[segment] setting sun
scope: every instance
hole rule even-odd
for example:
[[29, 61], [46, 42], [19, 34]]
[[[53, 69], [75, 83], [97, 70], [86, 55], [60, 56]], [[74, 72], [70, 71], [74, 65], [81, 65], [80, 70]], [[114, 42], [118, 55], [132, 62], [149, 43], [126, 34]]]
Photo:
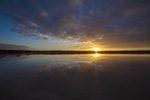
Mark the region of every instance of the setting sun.
[[100, 51], [100, 48], [96, 47], [94, 47], [93, 50], [96, 51]]

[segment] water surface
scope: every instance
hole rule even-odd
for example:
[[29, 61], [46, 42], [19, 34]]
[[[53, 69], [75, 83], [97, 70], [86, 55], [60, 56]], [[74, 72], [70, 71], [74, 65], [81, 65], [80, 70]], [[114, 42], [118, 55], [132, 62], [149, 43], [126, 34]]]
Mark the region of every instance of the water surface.
[[92, 54], [87, 55], [38, 55], [6, 56], [1, 56], [0, 61], [0, 93], [1, 95], [0, 100], [143, 100], [149, 100], [150, 98], [149, 94], [150, 86], [150, 55], [112, 55]]

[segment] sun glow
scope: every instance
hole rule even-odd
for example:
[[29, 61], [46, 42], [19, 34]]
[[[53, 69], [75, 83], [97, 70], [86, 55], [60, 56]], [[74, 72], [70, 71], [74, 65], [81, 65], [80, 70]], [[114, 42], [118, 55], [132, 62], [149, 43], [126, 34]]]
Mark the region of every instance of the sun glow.
[[93, 50], [96, 51], [100, 51], [100, 48], [96, 47], [94, 47]]

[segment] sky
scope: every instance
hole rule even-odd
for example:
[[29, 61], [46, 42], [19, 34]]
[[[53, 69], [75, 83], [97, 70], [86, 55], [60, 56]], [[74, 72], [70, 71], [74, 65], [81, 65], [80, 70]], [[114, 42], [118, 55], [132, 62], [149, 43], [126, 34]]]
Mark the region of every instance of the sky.
[[98, 47], [105, 50], [111, 50], [115, 49], [119, 50], [134, 49], [150, 49], [150, 0], [0, 0], [0, 49], [18, 49], [55, 50], [88, 50], [94, 47]]

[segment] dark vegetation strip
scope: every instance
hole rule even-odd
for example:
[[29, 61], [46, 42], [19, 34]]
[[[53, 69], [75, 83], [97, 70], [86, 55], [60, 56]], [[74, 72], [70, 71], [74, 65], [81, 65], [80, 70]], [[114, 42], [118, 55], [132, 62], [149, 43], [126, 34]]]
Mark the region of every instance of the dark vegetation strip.
[[106, 54], [150, 54], [150, 50], [134, 50], [130, 51], [126, 50], [122, 51], [97, 51], [99, 52], [93, 51], [38, 51], [24, 50], [0, 50], [0, 54], [91, 54], [95, 53]]

